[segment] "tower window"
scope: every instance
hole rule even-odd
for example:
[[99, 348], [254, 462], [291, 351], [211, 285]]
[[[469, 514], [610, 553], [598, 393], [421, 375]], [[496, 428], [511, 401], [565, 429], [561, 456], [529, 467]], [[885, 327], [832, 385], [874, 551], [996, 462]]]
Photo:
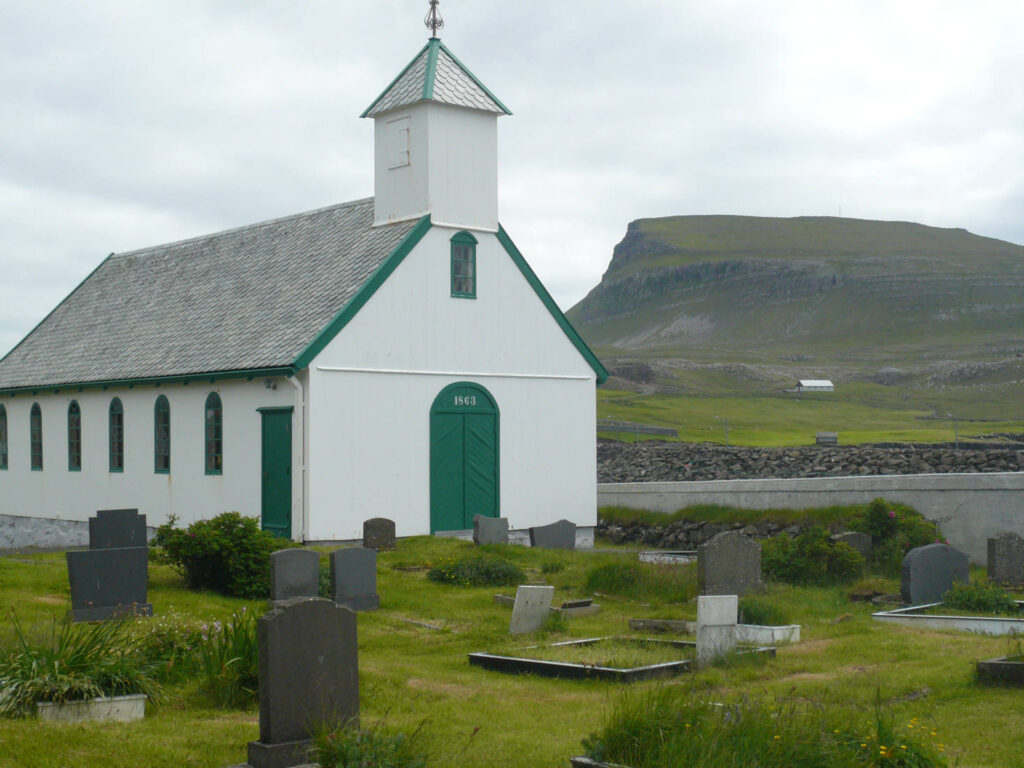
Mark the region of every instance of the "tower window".
[[68, 409], [67, 437], [68, 441], [68, 471], [80, 471], [82, 458], [81, 410], [77, 401], [72, 400]]
[[451, 296], [462, 298], [476, 298], [476, 266], [475, 262], [477, 239], [468, 232], [462, 231], [451, 237]]

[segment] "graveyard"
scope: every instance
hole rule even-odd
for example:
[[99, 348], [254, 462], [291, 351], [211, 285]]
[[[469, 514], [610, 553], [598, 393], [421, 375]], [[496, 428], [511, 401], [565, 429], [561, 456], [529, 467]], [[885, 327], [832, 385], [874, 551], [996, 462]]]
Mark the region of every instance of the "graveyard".
[[[661, 648], [677, 644], [682, 658], [693, 659], [692, 644], [700, 632], [652, 632], [638, 627], [698, 621], [698, 563], [640, 563], [637, 546], [615, 546], [599, 539], [596, 550], [571, 550], [471, 542], [437, 537], [412, 537], [384, 543], [376, 553], [376, 599], [359, 599], [356, 614], [334, 606], [367, 589], [338, 584], [332, 600], [301, 603], [308, 611], [345, 612], [357, 626], [353, 646], [339, 640], [338, 665], [358, 672], [357, 712], [362, 729], [411, 737], [432, 766], [568, 766], [616, 710], [664, 691], [726, 706], [746, 702], [766, 708], [809, 707], [840, 719], [868, 740], [877, 713], [907, 738], [919, 735], [949, 763], [978, 768], [1019, 765], [1020, 688], [978, 681], [976, 662], [1020, 654], [1012, 639], [941, 630], [886, 625], [871, 618], [878, 606], [850, 599], [858, 584], [825, 587], [792, 585], [744, 574], [751, 591], [738, 597], [739, 614], [768, 616], [768, 623], [800, 626], [799, 641], [779, 644], [773, 656], [731, 653], [666, 679], [628, 682], [583, 674], [578, 680], [498, 671], [470, 664], [470, 654], [484, 652], [572, 661], [573, 644], [580, 647], [582, 663], [664, 663], [664, 656], [646, 657], [642, 642], [591, 648], [579, 641], [596, 638], [656, 638]], [[165, 678], [141, 721], [53, 724], [30, 717], [0, 717], [0, 766], [234, 766], [247, 762], [250, 743], [261, 740], [261, 707], [253, 696], [230, 702], [216, 696], [200, 671]], [[150, 559], [144, 602], [153, 614], [126, 619], [128, 629], [165, 648], [184, 638], [202, 645], [225, 627], [289, 608], [295, 583], [282, 580], [278, 603], [187, 589], [178, 571]], [[72, 610], [66, 553], [10, 553], [0, 556], [0, 605], [9, 606], [0, 626], [0, 647], [9, 648], [16, 640], [14, 620], [27, 638], [45, 636]], [[357, 548], [289, 549], [270, 567], [312, 576], [350, 568], [333, 553], [367, 552]], [[541, 588], [547, 616], [526, 632], [511, 634], [513, 609], [495, 594], [515, 595], [519, 583]], [[431, 572], [456, 573], [464, 562], [506, 563], [517, 583], [472, 585], [472, 578], [437, 580]], [[306, 617], [305, 629], [284, 638], [275, 658], [291, 659], [322, 624]], [[277, 689], [300, 701], [316, 694], [288, 685], [287, 676]], [[900, 579], [870, 578], [881, 591], [899, 593]], [[590, 599], [598, 608], [548, 610]], [[986, 572], [972, 566], [971, 581], [983, 581]], [[883, 756], [873, 765], [904, 764]], [[331, 633], [348, 634], [344, 620]], [[179, 643], [179, 662], [191, 651]], [[704, 563], [704, 580], [715, 569]]]

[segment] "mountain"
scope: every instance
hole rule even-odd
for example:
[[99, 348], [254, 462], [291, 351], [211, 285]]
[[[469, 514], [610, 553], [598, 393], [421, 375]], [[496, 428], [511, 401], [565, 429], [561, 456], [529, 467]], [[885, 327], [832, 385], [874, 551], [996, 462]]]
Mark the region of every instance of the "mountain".
[[981, 366], [983, 377], [1023, 376], [1020, 357], [1024, 355], [1024, 247], [956, 229], [942, 229], [918, 224], [829, 217], [772, 218], [717, 215], [641, 219], [631, 222], [600, 283], [566, 315], [605, 363], [679, 360], [782, 367], [774, 373], [784, 376], [841, 373], [920, 370], [952, 362], [959, 366]]

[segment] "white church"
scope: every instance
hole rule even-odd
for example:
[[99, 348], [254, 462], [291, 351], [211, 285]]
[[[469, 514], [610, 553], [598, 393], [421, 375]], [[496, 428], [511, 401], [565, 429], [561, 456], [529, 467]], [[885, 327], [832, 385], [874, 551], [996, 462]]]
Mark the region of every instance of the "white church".
[[476, 514], [506, 517], [514, 530], [566, 518], [584, 528], [596, 525], [595, 388], [608, 374], [563, 315], [498, 221], [497, 120], [510, 111], [434, 36], [361, 116], [374, 120], [374, 197], [164, 245], [110, 255], [0, 362], [0, 517], [9, 521], [85, 521], [99, 509], [136, 507], [156, 526], [175, 514], [182, 524], [237, 509], [282, 536], [309, 542], [357, 539], [367, 518], [391, 517], [400, 536], [469, 529]]

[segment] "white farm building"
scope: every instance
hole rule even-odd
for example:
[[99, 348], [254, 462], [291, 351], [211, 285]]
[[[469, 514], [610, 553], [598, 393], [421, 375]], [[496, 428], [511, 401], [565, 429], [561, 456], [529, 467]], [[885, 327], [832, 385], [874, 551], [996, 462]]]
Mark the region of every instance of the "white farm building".
[[830, 392], [834, 391], [834, 387], [833, 382], [829, 380], [807, 379], [802, 379], [797, 381], [796, 392]]
[[137, 507], [153, 526], [175, 514], [184, 524], [229, 510], [260, 516], [264, 527], [302, 542], [359, 539], [364, 519], [393, 518], [400, 536], [470, 528], [474, 515], [503, 516], [517, 529], [565, 518], [585, 527], [596, 524], [595, 387], [608, 374], [565, 318], [498, 221], [497, 119], [510, 111], [437, 39], [433, 38], [363, 114], [375, 123], [375, 196], [185, 241], [111, 255], [0, 362], [0, 518], [84, 521], [99, 509]]

